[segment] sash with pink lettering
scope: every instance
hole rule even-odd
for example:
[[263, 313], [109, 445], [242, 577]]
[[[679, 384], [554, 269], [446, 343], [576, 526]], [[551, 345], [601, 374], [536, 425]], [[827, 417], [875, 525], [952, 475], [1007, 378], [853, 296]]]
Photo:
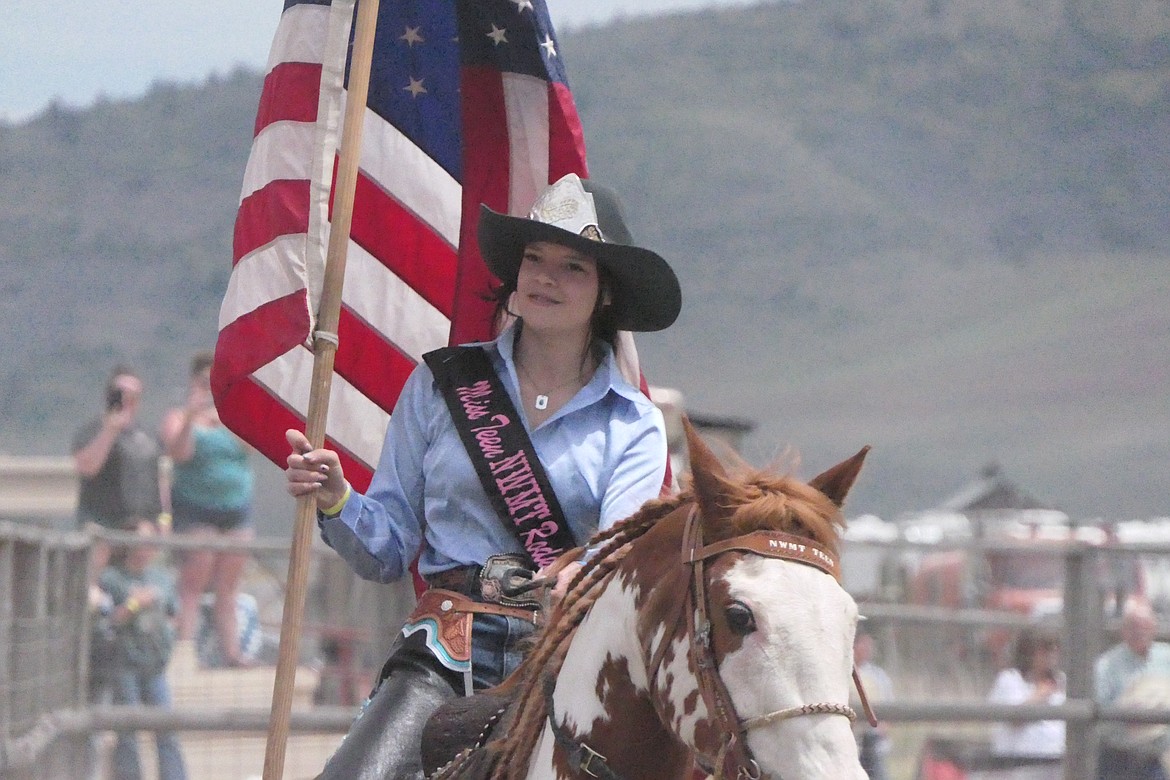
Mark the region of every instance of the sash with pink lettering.
[[478, 347], [449, 347], [427, 353], [423, 357], [433, 374], [447, 404], [455, 426], [487, 494], [504, 523], [516, 537], [536, 569], [546, 566], [561, 554], [577, 545], [549, 480], [518, 413], [484, 350]]

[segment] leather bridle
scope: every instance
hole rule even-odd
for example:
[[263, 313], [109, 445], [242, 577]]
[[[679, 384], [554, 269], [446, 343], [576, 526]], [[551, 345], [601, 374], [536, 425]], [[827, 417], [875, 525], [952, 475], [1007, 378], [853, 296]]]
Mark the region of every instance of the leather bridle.
[[[858, 715], [847, 703], [813, 703], [786, 708], [741, 720], [735, 711], [730, 695], [719, 673], [712, 644], [705, 567], [706, 561], [719, 554], [733, 550], [811, 565], [831, 575], [840, 583], [840, 567], [837, 555], [810, 539], [780, 532], [761, 530], [707, 545], [703, 544], [698, 509], [695, 505], [688, 516], [683, 534], [682, 561], [692, 569], [687, 612], [687, 630], [700, 693], [725, 739], [715, 757], [697, 755], [700, 767], [715, 779], [762, 780], [762, 772], [746, 741], [746, 733], [754, 728], [801, 716], [825, 714], [846, 716], [852, 722]], [[552, 684], [545, 689], [549, 719], [555, 740], [567, 753], [572, 767], [600, 780], [624, 780], [608, 766], [606, 758], [557, 722], [553, 705]], [[876, 726], [877, 720], [870, 706], [858, 674], [854, 668], [853, 677], [865, 715], [871, 725]], [[667, 643], [665, 639], [649, 665], [655, 671], [660, 666]]]
[[[828, 714], [841, 715], [855, 721], [857, 714], [847, 703], [815, 703], [790, 707], [742, 720], [738, 717], [726, 686], [719, 673], [711, 640], [711, 626], [706, 584], [705, 562], [718, 554], [733, 550], [811, 565], [829, 574], [840, 583], [840, 567], [837, 555], [810, 539], [775, 531], [761, 530], [707, 545], [703, 544], [697, 505], [688, 516], [683, 536], [682, 561], [692, 568], [690, 595], [693, 608], [688, 610], [688, 628], [692, 657], [698, 679], [699, 690], [725, 739], [713, 761], [703, 768], [717, 780], [725, 777], [740, 780], [759, 780], [763, 775], [747, 744], [746, 735], [751, 729], [784, 720], [807, 715]], [[877, 723], [855, 668], [853, 676], [867, 719], [874, 727]]]

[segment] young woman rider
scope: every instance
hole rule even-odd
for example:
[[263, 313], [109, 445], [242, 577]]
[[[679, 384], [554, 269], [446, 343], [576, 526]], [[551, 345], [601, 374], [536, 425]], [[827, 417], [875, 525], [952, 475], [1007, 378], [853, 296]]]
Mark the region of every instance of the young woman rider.
[[[311, 448], [302, 432], [289, 430], [288, 489], [293, 496], [315, 494], [322, 537], [364, 578], [388, 582], [405, 575], [413, 558], [430, 588], [405, 626], [369, 702], [326, 767], [322, 778], [421, 778], [420, 735], [427, 717], [447, 698], [499, 683], [520, 661], [517, 643], [534, 629], [523, 597], [509, 596], [509, 584], [548, 560], [541, 553], [560, 550], [546, 533], [558, 515], [545, 505], [559, 505], [561, 526], [578, 546], [660, 493], [666, 468], [666, 438], [662, 416], [651, 401], [620, 374], [613, 347], [618, 330], [653, 331], [669, 327], [680, 313], [681, 295], [676, 275], [658, 254], [632, 245], [616, 198], [607, 190], [570, 174], [541, 193], [528, 218], [510, 217], [482, 208], [478, 242], [488, 267], [502, 283], [496, 298], [515, 321], [474, 353], [486, 355], [484, 372], [511, 404], [553, 496], [542, 493], [512, 467], [521, 456], [503, 457], [492, 421], [509, 419], [511, 411], [477, 406], [493, 392], [467, 394], [485, 383], [441, 381], [451, 349], [438, 361], [421, 363], [406, 383], [392, 415], [379, 464], [365, 496], [349, 488], [335, 452]], [[471, 623], [469, 660], [439, 640], [435, 626], [462, 609]], [[514, 532], [513, 523], [538, 519], [527, 535]], [[573, 572], [569, 568], [557, 578], [562, 589]], [[467, 597], [467, 607], [450, 594]]]

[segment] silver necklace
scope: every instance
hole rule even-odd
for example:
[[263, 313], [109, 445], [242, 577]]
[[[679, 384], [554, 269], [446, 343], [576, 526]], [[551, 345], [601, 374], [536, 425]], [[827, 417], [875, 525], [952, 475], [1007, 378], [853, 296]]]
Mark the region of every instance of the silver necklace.
[[[548, 408], [550, 399], [550, 395], [575, 384], [581, 386], [583, 372], [579, 372], [575, 378], [558, 386], [553, 388], [547, 393], [536, 393], [534, 400], [533, 405], [536, 410], [542, 411]], [[530, 387], [535, 388], [536, 384], [530, 374], [522, 364], [518, 362], [516, 364], [520, 371], [529, 382]]]

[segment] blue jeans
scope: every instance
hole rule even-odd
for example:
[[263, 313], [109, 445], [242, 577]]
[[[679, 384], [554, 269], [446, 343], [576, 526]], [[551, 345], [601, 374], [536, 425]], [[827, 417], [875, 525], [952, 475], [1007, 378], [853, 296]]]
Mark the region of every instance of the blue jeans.
[[518, 618], [499, 615], [476, 615], [473, 622], [472, 637], [472, 672], [475, 691], [499, 684], [519, 666], [524, 656], [519, 647], [520, 642], [531, 635], [535, 630], [532, 623]]
[[[113, 682], [114, 705], [145, 705], [170, 708], [171, 696], [165, 672], [145, 674], [133, 669], [119, 669]], [[169, 731], [161, 731], [154, 734], [158, 760], [158, 775], [160, 780], [186, 780], [186, 772], [178, 739], [174, 733]], [[114, 780], [141, 780], [141, 770], [136, 732], [118, 732], [114, 755]]]
[[859, 757], [862, 767], [871, 780], [888, 780], [888, 775], [886, 769], [886, 757], [890, 751], [890, 744], [888, 738], [869, 728], [861, 732], [859, 740]]
[[1137, 754], [1102, 745], [1098, 761], [1098, 769], [1100, 780], [1167, 780], [1159, 759], [1155, 756]]

